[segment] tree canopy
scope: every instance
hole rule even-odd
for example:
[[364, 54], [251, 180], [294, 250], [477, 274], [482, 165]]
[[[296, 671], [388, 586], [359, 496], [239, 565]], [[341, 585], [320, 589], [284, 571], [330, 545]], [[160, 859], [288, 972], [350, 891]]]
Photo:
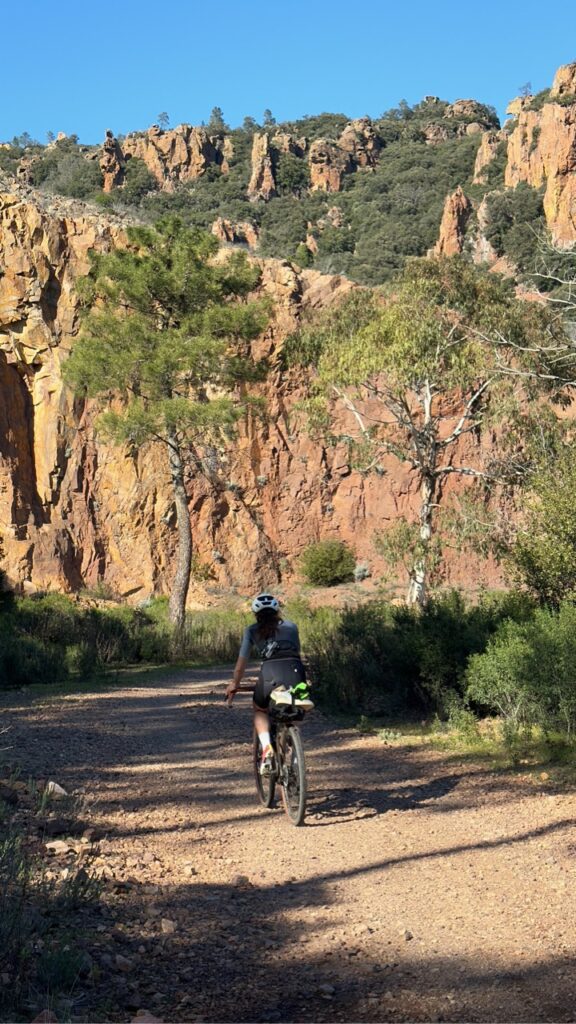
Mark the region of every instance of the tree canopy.
[[80, 285], [85, 311], [81, 334], [65, 367], [65, 378], [77, 392], [98, 398], [104, 410], [98, 424], [114, 441], [138, 446], [149, 441], [162, 443], [167, 449], [177, 510], [181, 554], [171, 609], [174, 621], [182, 622], [192, 554], [187, 498], [183, 482], [184, 463], [195, 472], [212, 472], [214, 446], [225, 442], [247, 402], [240, 386], [258, 375], [247, 343], [264, 328], [268, 314], [265, 304], [247, 299], [259, 280], [259, 271], [240, 253], [221, 262], [213, 261], [219, 243], [210, 235], [184, 227], [177, 218], [168, 218], [153, 227], [128, 228], [128, 247], [92, 255], [92, 270]]
[[[382, 468], [382, 460], [391, 456], [411, 466], [420, 484], [420, 499], [414, 560], [410, 569], [409, 600], [425, 603], [429, 565], [447, 478], [458, 475], [485, 486], [518, 482], [533, 465], [533, 443], [557, 425], [552, 408], [542, 408], [542, 395], [558, 399], [575, 386], [575, 353], [561, 322], [542, 305], [517, 301], [510, 282], [477, 269], [462, 259], [411, 261], [385, 295], [357, 291], [291, 340], [286, 349], [286, 360], [317, 367], [317, 399], [308, 406], [318, 425], [329, 432], [326, 398], [346, 408], [350, 425], [345, 438], [356, 447], [365, 470]], [[459, 443], [466, 434], [476, 438], [481, 427], [491, 426], [494, 436], [491, 446], [468, 445], [465, 457]]]

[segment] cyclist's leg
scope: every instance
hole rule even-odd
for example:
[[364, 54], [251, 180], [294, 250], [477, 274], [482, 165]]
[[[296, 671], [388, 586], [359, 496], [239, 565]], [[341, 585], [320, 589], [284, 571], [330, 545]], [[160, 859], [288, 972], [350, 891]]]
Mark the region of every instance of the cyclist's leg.
[[254, 727], [259, 739], [262, 751], [262, 766], [267, 771], [271, 771], [273, 767], [273, 752], [270, 733], [270, 723], [267, 709], [274, 684], [273, 680], [265, 680], [260, 672], [254, 693]]
[[255, 701], [253, 706], [254, 712], [254, 724], [255, 730], [259, 737], [263, 748], [270, 744], [270, 728], [269, 717], [267, 709], [259, 707]]

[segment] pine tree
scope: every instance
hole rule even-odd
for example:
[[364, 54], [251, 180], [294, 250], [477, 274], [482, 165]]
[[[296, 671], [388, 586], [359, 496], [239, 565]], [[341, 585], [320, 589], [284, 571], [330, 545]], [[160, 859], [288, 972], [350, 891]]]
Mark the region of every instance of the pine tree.
[[[86, 311], [81, 334], [65, 367], [65, 378], [77, 392], [98, 398], [104, 411], [98, 425], [113, 441], [138, 446], [151, 441], [163, 445], [169, 464], [176, 514], [178, 541], [177, 566], [170, 597], [170, 619], [180, 629], [183, 624], [192, 563], [192, 535], [184, 477], [185, 466], [194, 474], [210, 474], [208, 454], [233, 434], [235, 422], [246, 407], [245, 386], [259, 371], [250, 357], [248, 342], [264, 328], [268, 314], [264, 303], [247, 300], [260, 275], [243, 254], [235, 254], [221, 264], [211, 261], [219, 245], [211, 235], [186, 227], [176, 218], [169, 218], [150, 228], [128, 228], [128, 248], [92, 256], [92, 272], [79, 284]], [[118, 394], [124, 399], [121, 411], [110, 411], [110, 400]]]
[[217, 106], [212, 109], [207, 127], [209, 131], [216, 133], [221, 133], [227, 131], [228, 127], [225, 122], [223, 112], [220, 107]]

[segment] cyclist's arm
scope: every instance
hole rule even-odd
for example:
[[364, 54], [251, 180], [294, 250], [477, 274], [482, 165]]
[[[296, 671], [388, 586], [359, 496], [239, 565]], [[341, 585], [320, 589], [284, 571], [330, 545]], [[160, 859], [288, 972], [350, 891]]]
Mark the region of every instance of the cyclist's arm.
[[246, 669], [249, 658], [239, 655], [234, 669], [233, 678], [226, 688], [225, 699], [230, 706], [239, 687], [241, 680]]
[[251, 632], [248, 626], [244, 631], [236, 664], [234, 669], [232, 682], [228, 684], [226, 691], [226, 700], [230, 705], [238, 689], [242, 678], [248, 664], [252, 643]]
[[238, 688], [246, 670], [249, 659], [241, 655], [240, 655], [237, 660], [234, 670], [233, 677], [233, 683], [237, 689]]

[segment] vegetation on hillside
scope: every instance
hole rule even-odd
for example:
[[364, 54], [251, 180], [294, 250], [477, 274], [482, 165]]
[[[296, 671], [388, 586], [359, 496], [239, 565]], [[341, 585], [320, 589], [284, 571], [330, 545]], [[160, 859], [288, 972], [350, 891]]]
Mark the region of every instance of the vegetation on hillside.
[[[276, 132], [290, 132], [296, 139], [337, 141], [349, 120], [344, 114], [323, 114], [277, 125], [269, 110], [261, 126], [248, 117], [241, 128], [227, 129], [221, 109], [214, 107], [208, 129], [219, 133], [226, 131], [233, 148], [228, 174], [213, 166], [201, 177], [170, 192], [159, 192], [158, 184], [140, 159], [127, 160], [125, 184], [110, 194], [103, 194], [97, 147], [80, 146], [76, 136], [54, 141], [45, 147], [23, 135], [10, 149], [0, 150], [0, 166], [14, 173], [22, 156], [30, 160], [29, 173], [33, 185], [47, 191], [97, 201], [106, 207], [128, 209], [153, 222], [170, 214], [177, 214], [187, 226], [208, 229], [217, 217], [253, 223], [260, 230], [259, 250], [263, 255], [295, 259], [326, 272], [343, 272], [359, 283], [378, 284], [391, 278], [403, 265], [407, 256], [424, 255], [436, 240], [445, 196], [458, 185], [470, 185], [480, 134], [465, 135], [466, 124], [477, 117], [486, 129], [498, 125], [494, 110], [478, 104], [470, 113], [448, 117], [448, 103], [432, 97], [412, 107], [404, 102], [373, 121], [373, 129], [381, 147], [375, 167], [346, 175], [341, 193], [309, 192], [310, 174], [307, 158], [273, 149]], [[278, 195], [265, 203], [251, 203], [247, 197], [253, 136], [255, 130], [266, 131], [271, 139]], [[315, 240], [311, 247], [304, 244], [311, 234]], [[432, 145], [428, 135], [437, 132]]]

